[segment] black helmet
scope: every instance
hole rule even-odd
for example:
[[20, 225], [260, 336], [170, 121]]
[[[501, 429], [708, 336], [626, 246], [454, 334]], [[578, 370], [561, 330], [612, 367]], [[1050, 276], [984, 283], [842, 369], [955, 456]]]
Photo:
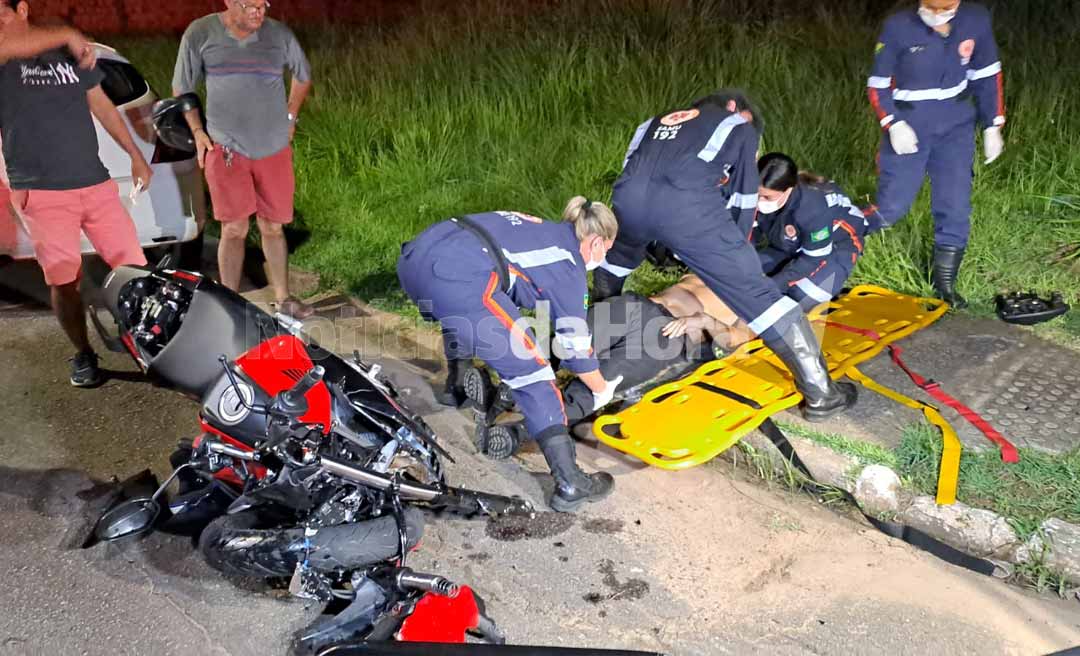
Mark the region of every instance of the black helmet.
[[183, 152], [192, 153], [196, 152], [194, 136], [183, 114], [193, 109], [201, 109], [201, 103], [199, 97], [193, 93], [187, 93], [175, 98], [169, 98], [158, 101], [153, 106], [152, 115], [155, 132], [162, 143], [169, 147]]

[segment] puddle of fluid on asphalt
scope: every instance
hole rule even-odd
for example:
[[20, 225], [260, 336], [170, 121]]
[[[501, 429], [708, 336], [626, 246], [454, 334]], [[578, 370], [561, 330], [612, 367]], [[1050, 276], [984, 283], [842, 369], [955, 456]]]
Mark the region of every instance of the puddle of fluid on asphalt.
[[484, 531], [488, 537], [501, 541], [516, 541], [526, 539], [545, 539], [564, 532], [572, 526], [575, 520], [574, 516], [568, 513], [540, 512], [531, 516], [521, 515], [512, 515], [498, 516], [489, 520]]
[[604, 575], [602, 583], [611, 590], [607, 593], [590, 592], [582, 597], [585, 601], [592, 604], [598, 604], [604, 601], [619, 600], [638, 600], [644, 597], [649, 591], [648, 583], [640, 579], [630, 579], [620, 582], [615, 574], [615, 567], [613, 561], [606, 559], [600, 562], [598, 570]]
[[582, 528], [585, 532], [595, 534], [613, 534], [621, 532], [624, 526], [623, 521], [615, 519], [599, 518], [591, 518], [583, 521]]

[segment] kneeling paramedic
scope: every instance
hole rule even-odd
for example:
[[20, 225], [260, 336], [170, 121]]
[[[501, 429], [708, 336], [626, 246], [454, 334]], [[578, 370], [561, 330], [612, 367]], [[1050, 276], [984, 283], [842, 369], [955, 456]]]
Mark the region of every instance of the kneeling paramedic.
[[858, 394], [853, 384], [832, 382], [817, 340], [799, 304], [766, 278], [750, 239], [757, 205], [758, 175], [755, 159], [760, 137], [753, 124], [754, 112], [741, 94], [720, 91], [681, 109], [650, 119], [639, 126], [630, 145], [622, 174], [614, 187], [613, 204], [620, 223], [618, 238], [594, 279], [596, 296], [601, 299], [620, 293], [625, 278], [643, 261], [647, 244], [654, 240], [669, 248], [774, 351], [792, 373], [797, 387], [804, 398], [803, 415], [809, 421], [820, 421], [852, 407]]
[[464, 402], [463, 374], [470, 358], [479, 357], [497, 372], [524, 416], [527, 432], [538, 444], [552, 472], [556, 484], [550, 507], [559, 512], [571, 512], [586, 501], [596, 501], [609, 494], [615, 482], [609, 473], [585, 474], [577, 465], [574, 444], [568, 432], [565, 410], [553, 369], [537, 345], [536, 337], [521, 318], [518, 307], [535, 308], [540, 301], [549, 302], [557, 340], [567, 355], [561, 363], [580, 378], [592, 393], [595, 408], [609, 403], [619, 381], [606, 381], [600, 372], [585, 319], [588, 302], [586, 271], [600, 265], [617, 234], [617, 224], [611, 209], [578, 196], [568, 203], [561, 223], [549, 222], [523, 213], [502, 211], [467, 215], [435, 224], [403, 247], [397, 270], [402, 287], [427, 319], [441, 322], [449, 375], [441, 401], [454, 406]]
[[978, 4], [956, 0], [920, 0], [918, 10], [906, 9], [887, 18], [877, 45], [872, 74], [868, 81], [868, 95], [884, 133], [879, 150], [879, 176], [874, 229], [891, 226], [908, 213], [928, 173], [931, 185], [931, 209], [934, 221], [933, 285], [938, 296], [958, 309], [967, 304], [954, 287], [969, 238], [976, 120], [984, 126], [983, 141], [986, 164], [993, 162], [1003, 151], [1002, 127], [1005, 123], [1002, 71], [987, 9]]

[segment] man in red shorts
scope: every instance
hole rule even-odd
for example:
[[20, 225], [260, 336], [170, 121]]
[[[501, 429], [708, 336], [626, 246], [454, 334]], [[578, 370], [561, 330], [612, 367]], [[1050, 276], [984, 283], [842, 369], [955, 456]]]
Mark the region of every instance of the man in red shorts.
[[99, 85], [104, 76], [95, 68], [94, 48], [83, 36], [68, 28], [42, 29], [28, 25], [29, 7], [27, 0], [0, 0], [0, 132], [12, 204], [18, 209], [51, 292], [52, 305], [61, 326], [78, 351], [72, 361], [71, 384], [86, 388], [102, 382], [96, 356], [89, 342], [84, 308], [79, 289], [81, 273], [81, 231], [85, 233], [98, 253], [110, 267], [147, 264], [133, 222], [120, 201], [118, 187], [99, 158], [94, 117], [132, 158], [132, 178], [148, 187], [152, 171], [135, 144], [121, 116]]
[[[292, 221], [295, 184], [291, 145], [299, 111], [312, 85], [309, 63], [294, 34], [284, 24], [265, 17], [271, 3], [265, 0], [225, 0], [226, 10], [195, 20], [186, 30], [180, 45], [173, 81], [174, 95], [192, 92], [205, 79], [207, 91], [206, 127], [195, 109], [185, 115], [196, 139], [199, 163], [204, 167], [216, 218], [222, 223], [218, 255], [221, 283], [235, 291], [239, 286], [243, 265], [245, 243], [251, 215], [255, 213], [275, 295], [280, 311], [302, 319], [313, 313], [310, 307], [288, 294], [287, 247], [282, 227]], [[284, 71], [288, 68], [293, 81], [286, 101]]]

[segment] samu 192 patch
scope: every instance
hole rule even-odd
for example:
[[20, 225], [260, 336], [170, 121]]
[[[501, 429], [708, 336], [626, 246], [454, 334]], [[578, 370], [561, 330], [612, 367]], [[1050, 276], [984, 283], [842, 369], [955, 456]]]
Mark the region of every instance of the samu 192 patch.
[[827, 226], [817, 231], [811, 233], [811, 241], [815, 242], [820, 241], [827, 239], [830, 235], [830, 230]]

